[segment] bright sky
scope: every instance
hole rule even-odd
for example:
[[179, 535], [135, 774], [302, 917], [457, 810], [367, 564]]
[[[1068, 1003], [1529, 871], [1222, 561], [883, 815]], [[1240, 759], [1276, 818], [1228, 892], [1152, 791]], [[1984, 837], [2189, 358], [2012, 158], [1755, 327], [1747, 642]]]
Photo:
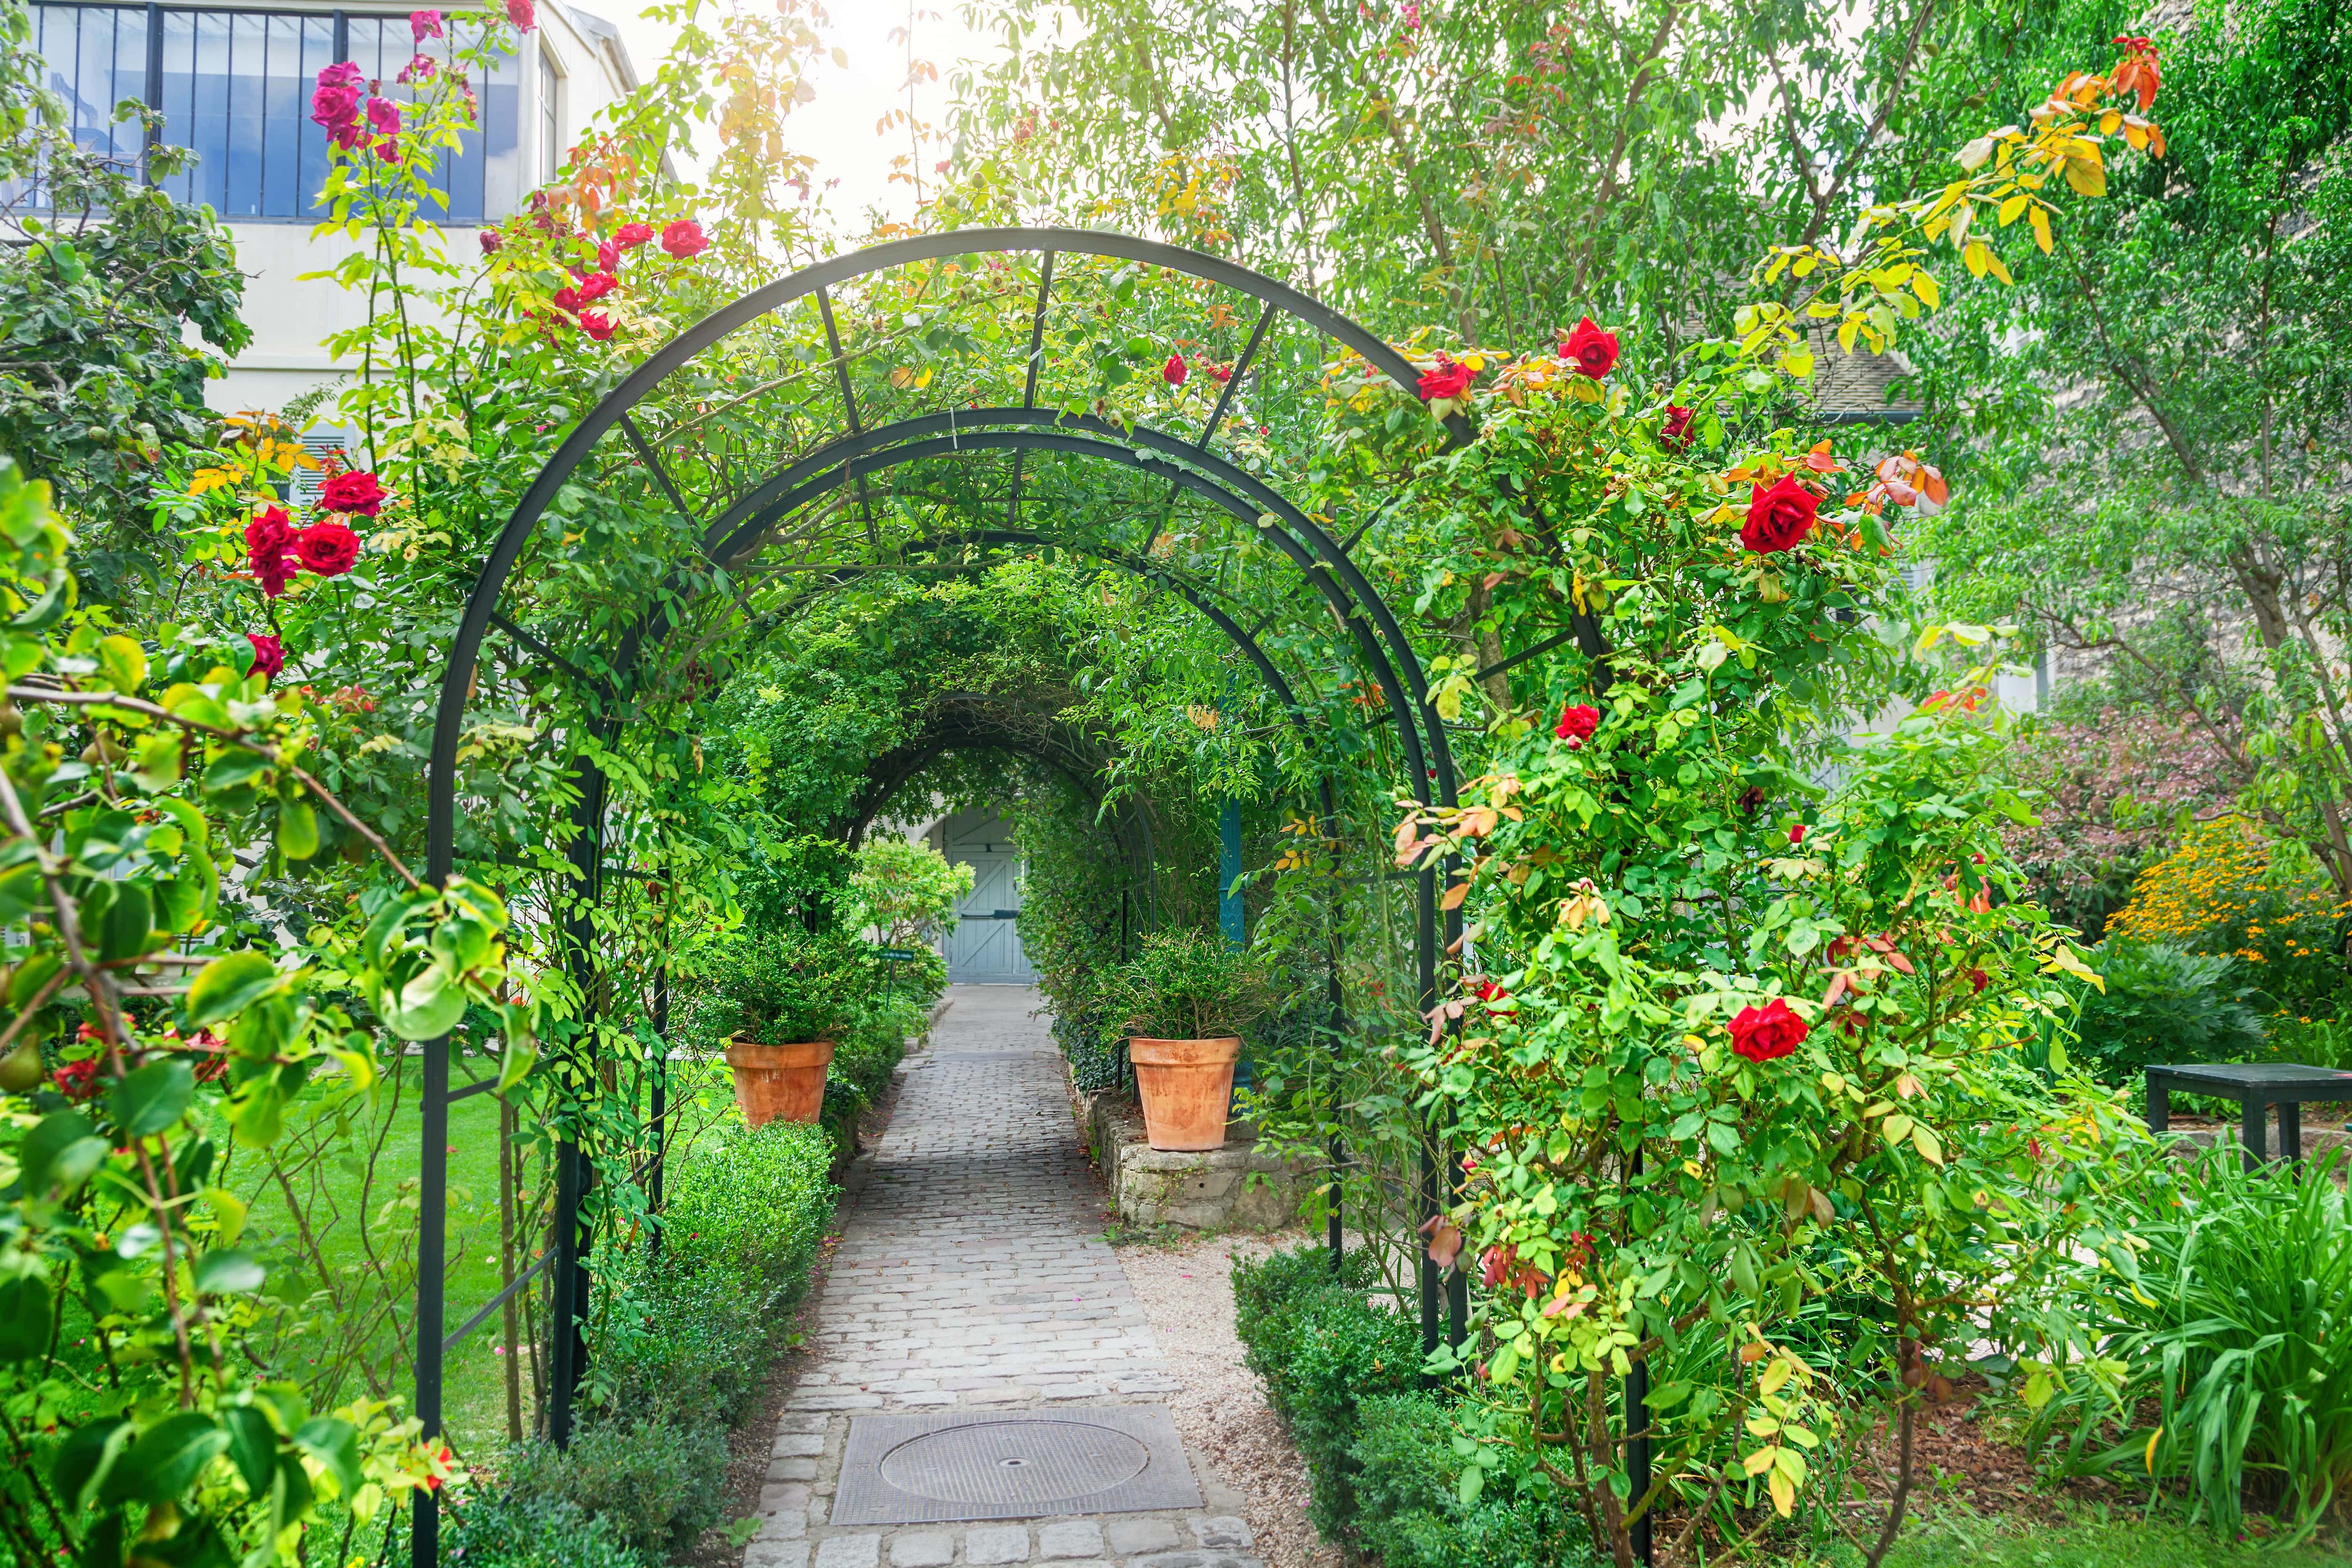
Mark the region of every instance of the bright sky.
[[[992, 52], [988, 39], [963, 26], [956, 0], [919, 0], [911, 7], [902, 0], [837, 0], [819, 35], [849, 57], [846, 70], [826, 62], [811, 79], [818, 96], [795, 110], [788, 124], [795, 149], [816, 158], [819, 184], [837, 181], [826, 196], [843, 231], [862, 234], [868, 206], [902, 221], [913, 216], [914, 196], [908, 185], [889, 183], [891, 158], [909, 150], [906, 129], [895, 126], [886, 138], [877, 134], [876, 121], [906, 103], [907, 44], [891, 34], [907, 26], [912, 15], [915, 56], [935, 64], [940, 79], [919, 84], [914, 107], [918, 118], [936, 124], [943, 114], [956, 62]], [[586, 9], [609, 18], [621, 32], [640, 75], [650, 75], [667, 53], [673, 29], [633, 12], [634, 0], [587, 0]], [[925, 175], [940, 153], [927, 149]]]

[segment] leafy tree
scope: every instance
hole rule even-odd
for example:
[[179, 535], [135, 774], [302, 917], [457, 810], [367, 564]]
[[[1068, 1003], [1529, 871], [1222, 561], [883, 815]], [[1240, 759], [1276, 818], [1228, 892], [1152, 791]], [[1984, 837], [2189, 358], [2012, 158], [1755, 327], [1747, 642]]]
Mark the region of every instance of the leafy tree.
[[156, 539], [148, 511], [172, 448], [208, 443], [217, 422], [204, 402], [204, 383], [221, 373], [220, 357], [184, 338], [192, 328], [209, 349], [234, 355], [251, 340], [239, 312], [243, 284], [227, 235], [209, 209], [174, 201], [161, 186], [191, 155], [155, 142], [162, 118], [126, 102], [116, 115], [150, 142], [140, 168], [78, 144], [61, 101], [43, 85], [44, 61], [31, 47], [29, 7], [0, 5], [0, 451], [12, 452], [28, 474], [53, 484], [87, 539], [76, 566], [101, 596], [119, 597], [125, 574], [164, 572], [170, 550]]
[[[2273, 834], [2306, 844], [2341, 893], [2352, 893], [2352, 705], [2340, 653], [2352, 625], [2352, 536], [2343, 468], [2352, 445], [2352, 310], [2339, 284], [2352, 260], [2352, 18], [2341, 6], [2304, 0], [2200, 5], [2178, 32], [2137, 48], [2160, 68], [2168, 101], [2166, 158], [2108, 172], [2106, 200], [2017, 262], [2015, 289], [1969, 290], [1916, 347], [1933, 425], [1967, 479], [1952, 510], [1917, 531], [1915, 549], [1937, 562], [1937, 602], [1957, 616], [2023, 621], [2033, 641], [2102, 668], [2115, 694], [2182, 721], [2203, 762]], [[2027, 8], [2015, 29], [1979, 37], [1956, 79], [2040, 73], [2129, 24], [2126, 7], [2068, 0]], [[2032, 216], [2034, 197], [2021, 192], [2001, 220]], [[1884, 171], [1889, 178], [1942, 179], [1923, 168]]]

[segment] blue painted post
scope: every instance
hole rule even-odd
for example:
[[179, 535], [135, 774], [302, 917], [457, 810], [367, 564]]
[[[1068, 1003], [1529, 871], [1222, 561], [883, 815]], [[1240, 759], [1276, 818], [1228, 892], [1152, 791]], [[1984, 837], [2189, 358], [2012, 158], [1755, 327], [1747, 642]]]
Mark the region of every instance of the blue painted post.
[[1237, 949], [1247, 945], [1244, 902], [1234, 885], [1242, 874], [1241, 826], [1238, 801], [1229, 798], [1221, 803], [1220, 822], [1221, 844], [1220, 867], [1220, 931], [1228, 943]]

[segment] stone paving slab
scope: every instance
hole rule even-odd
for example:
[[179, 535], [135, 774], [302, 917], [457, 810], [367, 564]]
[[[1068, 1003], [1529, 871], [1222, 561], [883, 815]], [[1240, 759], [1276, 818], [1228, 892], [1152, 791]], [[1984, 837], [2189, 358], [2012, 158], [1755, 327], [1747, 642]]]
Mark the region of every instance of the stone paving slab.
[[761, 1528], [745, 1551], [744, 1568], [959, 1568], [1050, 1563], [1059, 1568], [1258, 1568], [1241, 1497], [1188, 1452], [1204, 1510], [949, 1524], [837, 1528], [827, 1523], [851, 1418], [859, 1414], [1143, 1403], [1176, 1388], [1116, 1257], [1101, 1237], [1107, 1222], [1084, 1155], [1039, 996], [1029, 987], [959, 986], [925, 1053], [908, 1058], [888, 1130], [847, 1178], [841, 1241], [817, 1305], [811, 1355], [781, 1416], [760, 1504]]

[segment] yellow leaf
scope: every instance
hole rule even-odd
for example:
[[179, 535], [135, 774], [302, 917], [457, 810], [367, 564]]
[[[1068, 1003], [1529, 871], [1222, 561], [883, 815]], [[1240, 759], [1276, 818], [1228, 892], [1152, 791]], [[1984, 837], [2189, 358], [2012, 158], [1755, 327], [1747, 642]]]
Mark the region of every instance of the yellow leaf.
[[2091, 984], [2104, 994], [2104, 979], [2089, 968], [2069, 944], [2062, 941], [2054, 944], [2042, 966], [2045, 973], [2063, 972], [2074, 975]]
[[1809, 349], [1800, 347], [1791, 350], [1780, 359], [1780, 368], [1791, 378], [1805, 379], [1812, 374], [1814, 367], [1814, 356]]
[[2159, 1426], [2150, 1436], [2144, 1456], [2144, 1464], [2148, 1473], [2153, 1475], [2153, 1460], [2156, 1448], [2163, 1435], [2164, 1427]]
[[1776, 1358], [1760, 1377], [1759, 1383], [1759, 1393], [1768, 1394], [1776, 1392], [1789, 1382], [1792, 1370], [1790, 1363], [1784, 1358]]
[[1918, 1152], [1931, 1163], [1940, 1166], [1944, 1163], [1943, 1152], [1938, 1137], [1925, 1125], [1915, 1125], [1912, 1131], [1912, 1141]]
[[1777, 1468], [1768, 1477], [1767, 1485], [1775, 1510], [1783, 1518], [1791, 1517], [1793, 1510], [1795, 1489], [1785, 1474]]
[[1568, 392], [1579, 401], [1590, 404], [1599, 404], [1602, 399], [1602, 393], [1598, 384], [1588, 377], [1578, 375], [1570, 377], [1568, 384]]
[[2010, 226], [2026, 209], [2032, 199], [2029, 194], [2021, 191], [2003, 201], [1998, 210], [1998, 221], [2000, 226]]
[[1773, 1468], [1774, 1462], [1774, 1448], [1765, 1447], [1749, 1454], [1742, 1462], [1744, 1472], [1752, 1477]]
[[1842, 350], [1849, 354], [1853, 353], [1855, 338], [1861, 325], [1861, 319], [1857, 316], [1848, 316], [1839, 328], [1837, 336]]
[[2103, 196], [2105, 189], [2103, 165], [2099, 150], [2095, 144], [2078, 139], [2068, 144], [2064, 173], [2069, 185], [2080, 195], [2095, 198]]
[[1931, 311], [1939, 308], [1939, 289], [1932, 275], [1922, 268], [1914, 270], [1908, 283], [1914, 292]]
[[1963, 253], [1964, 263], [1972, 276], [1981, 279], [1985, 275], [1988, 264], [1992, 258], [1992, 253], [1982, 241], [1971, 240], [1966, 247]]
[[1882, 1125], [1883, 1133], [1888, 1143], [1898, 1143], [1909, 1135], [1915, 1124], [1912, 1119], [1906, 1115], [1897, 1114], [1887, 1116]]
[[2030, 210], [2029, 217], [2036, 244], [2045, 255], [2053, 252], [2053, 238], [2047, 213], [2042, 207], [2036, 205]]
[[2005, 285], [2013, 285], [2013, 278], [1998, 254], [1986, 247], [1986, 268]]

